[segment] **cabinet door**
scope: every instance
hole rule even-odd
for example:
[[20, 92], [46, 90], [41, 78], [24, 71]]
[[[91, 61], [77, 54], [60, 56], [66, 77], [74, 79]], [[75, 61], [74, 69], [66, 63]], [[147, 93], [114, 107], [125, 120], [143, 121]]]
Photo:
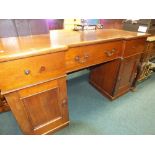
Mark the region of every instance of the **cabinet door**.
[[97, 66], [92, 69], [91, 68], [90, 77], [90, 83], [94, 86], [99, 90], [100, 90], [100, 92], [108, 97], [108, 98], [113, 99], [113, 92], [115, 88], [116, 80], [117, 82], [117, 77], [119, 72], [120, 64], [121, 60], [120, 59], [116, 59], [116, 60], [111, 61]]
[[128, 91], [131, 87], [133, 82], [136, 77], [137, 73], [137, 68], [140, 60], [140, 56], [142, 56], [138, 54], [138, 55], [133, 56], [126, 58], [125, 58], [122, 60], [120, 69], [118, 78], [114, 93], [114, 96], [119, 96], [124, 93]]
[[45, 134], [49, 132], [53, 131], [63, 126], [68, 124], [68, 107], [67, 103], [66, 84], [66, 80], [65, 78], [61, 78], [59, 79], [47, 82], [27, 88], [8, 94], [5, 96], [16, 119], [23, 132], [26, 134]]

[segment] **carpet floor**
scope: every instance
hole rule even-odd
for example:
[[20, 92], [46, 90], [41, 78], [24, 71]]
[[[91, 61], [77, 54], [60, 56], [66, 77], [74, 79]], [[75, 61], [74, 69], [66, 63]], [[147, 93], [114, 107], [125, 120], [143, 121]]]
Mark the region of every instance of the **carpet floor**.
[[[54, 133], [56, 135], [117, 135], [147, 135], [147, 134], [151, 135], [155, 135], [155, 73], [150, 78], [143, 82], [138, 85], [136, 92], [130, 92], [119, 98], [111, 102], [103, 96], [95, 89], [88, 83], [88, 76], [84, 76], [73, 79], [67, 82], [68, 87], [69, 107], [70, 125]], [[0, 113], [0, 135], [21, 135], [22, 133], [18, 125], [11, 112]]]

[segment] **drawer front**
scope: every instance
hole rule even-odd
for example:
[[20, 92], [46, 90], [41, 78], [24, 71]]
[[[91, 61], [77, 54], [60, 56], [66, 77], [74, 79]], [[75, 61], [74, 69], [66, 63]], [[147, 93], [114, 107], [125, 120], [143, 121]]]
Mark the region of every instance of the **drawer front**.
[[153, 43], [150, 43], [150, 50], [149, 48], [150, 52], [155, 52], [155, 42], [151, 42]]
[[55, 53], [44, 55], [22, 59], [0, 63], [0, 69], [1, 67], [0, 74], [0, 88], [2, 91], [3, 92], [8, 91], [22, 87], [40, 82], [42, 82], [49, 79], [64, 75], [65, 73], [65, 53], [63, 52], [59, 52]]
[[146, 42], [146, 38], [139, 38], [141, 39], [137, 39], [125, 41], [125, 44], [124, 57], [126, 57], [140, 53], [144, 52], [144, 50]]
[[115, 59], [121, 56], [122, 52], [122, 41], [114, 41], [116, 42], [111, 42], [107, 43], [97, 44], [84, 46], [71, 48], [66, 52], [66, 64], [67, 72], [71, 72], [77, 70], [87, 67], [104, 62], [114, 59]]

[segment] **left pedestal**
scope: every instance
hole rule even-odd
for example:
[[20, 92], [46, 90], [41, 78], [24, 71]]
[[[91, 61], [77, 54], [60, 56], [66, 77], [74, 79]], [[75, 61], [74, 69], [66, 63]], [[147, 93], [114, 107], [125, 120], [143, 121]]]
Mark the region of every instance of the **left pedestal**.
[[11, 110], [24, 134], [46, 134], [54, 131], [66, 125], [68, 125], [69, 121], [68, 112], [68, 104], [66, 83], [65, 62], [65, 51], [62, 51], [49, 54], [31, 57], [20, 59], [3, 62], [0, 63], [0, 81], [4, 81], [0, 83], [1, 93], [5, 98], [10, 107]]
[[47, 82], [17, 91], [10, 93], [6, 94], [5, 97], [22, 131], [26, 134], [46, 134], [50, 132], [52, 132], [66, 125], [68, 125], [69, 121], [68, 112], [68, 107], [66, 89], [66, 81], [65, 77], [51, 81]]

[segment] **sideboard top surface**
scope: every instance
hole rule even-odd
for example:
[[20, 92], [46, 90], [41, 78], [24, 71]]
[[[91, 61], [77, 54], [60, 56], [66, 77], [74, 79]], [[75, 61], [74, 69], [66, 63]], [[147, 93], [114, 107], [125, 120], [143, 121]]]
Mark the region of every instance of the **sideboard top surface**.
[[134, 39], [135, 38], [139, 38], [148, 37], [149, 35], [150, 34], [133, 32], [128, 31], [113, 29], [103, 29], [101, 30], [89, 30], [83, 31], [63, 30], [53, 30], [48, 34], [37, 35], [21, 37], [17, 37], [1, 38], [0, 41], [0, 62], [8, 61], [21, 58], [30, 57], [32, 56], [45, 54], [54, 52], [58, 52], [66, 50], [71, 47], [83, 46], [86, 45], [100, 43], [109, 41]]

